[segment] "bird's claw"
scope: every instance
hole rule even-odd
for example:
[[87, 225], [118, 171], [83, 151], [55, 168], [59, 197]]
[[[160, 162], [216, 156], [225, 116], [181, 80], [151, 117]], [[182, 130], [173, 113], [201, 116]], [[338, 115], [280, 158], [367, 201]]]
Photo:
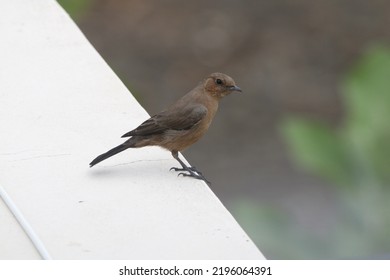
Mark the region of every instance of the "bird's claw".
[[[205, 181], [207, 184], [211, 184], [203, 175], [203, 174], [195, 169], [195, 167], [188, 167], [188, 169], [183, 168], [179, 168], [173, 167], [169, 169], [171, 170], [178, 171], [183, 171], [185, 172], [181, 172], [176, 176], [190, 177], [201, 180]], [[184, 173], [187, 172], [189, 173]]]
[[203, 175], [199, 174], [198, 174], [191, 172], [189, 174], [182, 172], [181, 171], [178, 175], [178, 176], [182, 175], [184, 177], [191, 177], [197, 179], [202, 180], [208, 184], [210, 185], [212, 183], [206, 179]]
[[170, 168], [170, 172], [171, 170], [178, 171], [183, 171], [186, 169], [182, 168], [172, 167]]
[[192, 166], [190, 167], [187, 168], [189, 169], [181, 168], [171, 167], [170, 170], [171, 172], [171, 170], [178, 171], [196, 172], [197, 174], [202, 175], [202, 172], [199, 171], [195, 168], [197, 167]]

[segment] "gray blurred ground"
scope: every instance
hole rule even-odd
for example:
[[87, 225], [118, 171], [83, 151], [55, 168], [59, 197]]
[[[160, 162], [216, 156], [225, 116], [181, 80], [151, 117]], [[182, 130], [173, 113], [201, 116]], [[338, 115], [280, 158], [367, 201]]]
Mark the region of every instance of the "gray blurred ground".
[[[208, 74], [217, 71], [230, 74], [244, 91], [243, 95], [233, 95], [223, 100], [216, 118], [205, 138], [183, 153], [193, 166], [198, 167], [212, 183], [213, 190], [229, 209], [233, 207], [235, 200], [248, 198], [263, 203], [272, 204], [293, 214], [300, 225], [304, 228], [320, 231], [332, 221], [332, 216], [337, 214], [333, 208], [334, 198], [333, 187], [295, 167], [277, 127], [281, 120], [292, 113], [316, 119], [322, 119], [336, 126], [343, 118], [343, 105], [340, 100], [340, 82], [344, 74], [358, 57], [371, 43], [388, 41], [390, 37], [390, 1], [380, 0], [367, 1], [357, 0], [290, 1], [284, 0], [263, 1], [255, 0], [181, 1], [177, 0], [143, 1], [96, 0], [78, 23], [87, 37], [150, 114], [157, 113], [192, 88]], [[124, 133], [134, 127], [123, 127]]]

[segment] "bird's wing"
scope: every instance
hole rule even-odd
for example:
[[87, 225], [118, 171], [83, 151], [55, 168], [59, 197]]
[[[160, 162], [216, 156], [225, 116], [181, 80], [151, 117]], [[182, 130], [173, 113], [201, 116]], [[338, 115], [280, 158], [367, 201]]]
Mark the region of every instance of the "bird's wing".
[[191, 128], [202, 120], [206, 116], [207, 112], [207, 108], [202, 105], [196, 105], [192, 106], [186, 106], [182, 108], [176, 108], [172, 110], [167, 110], [153, 116], [144, 122], [139, 126], [135, 129], [123, 135], [122, 137], [139, 136], [145, 136], [157, 134], [160, 134], [168, 130], [187, 130]]

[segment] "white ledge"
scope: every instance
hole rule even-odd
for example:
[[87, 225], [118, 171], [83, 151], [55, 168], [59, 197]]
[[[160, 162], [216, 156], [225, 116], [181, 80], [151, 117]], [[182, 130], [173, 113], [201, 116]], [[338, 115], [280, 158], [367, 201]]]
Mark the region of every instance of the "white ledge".
[[[2, 39], [0, 46], [1, 65], [0, 72], [1, 97], [0, 108], [0, 185], [10, 198], [53, 259], [263, 259], [264, 257], [206, 184], [202, 181], [180, 177], [168, 168], [178, 165], [168, 152], [158, 148], [130, 149], [90, 169], [87, 165], [94, 157], [120, 143], [120, 136], [145, 120], [148, 115], [90, 44], [69, 17], [55, 1], [50, 0], [0, 1], [0, 32]], [[40, 255], [6, 205], [0, 199], [0, 259], [39, 259]]]

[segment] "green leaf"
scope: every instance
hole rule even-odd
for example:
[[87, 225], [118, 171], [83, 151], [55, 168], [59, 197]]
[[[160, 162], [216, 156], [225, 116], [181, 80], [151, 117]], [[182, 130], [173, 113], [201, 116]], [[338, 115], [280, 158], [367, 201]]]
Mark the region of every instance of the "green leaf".
[[348, 160], [342, 141], [338, 135], [331, 131], [330, 128], [321, 123], [297, 118], [288, 118], [281, 126], [283, 135], [287, 140], [290, 149], [294, 157], [301, 166], [308, 170], [325, 177], [342, 185], [349, 185], [351, 182]]
[[77, 20], [78, 19], [86, 12], [90, 5], [93, 0], [57, 0], [57, 1], [69, 14], [72, 18]]
[[375, 47], [370, 50], [357, 64], [347, 76], [344, 85], [344, 96], [347, 114], [345, 125], [345, 136], [351, 145], [352, 152], [360, 170], [369, 176], [380, 184], [390, 186], [390, 49], [382, 47]]

